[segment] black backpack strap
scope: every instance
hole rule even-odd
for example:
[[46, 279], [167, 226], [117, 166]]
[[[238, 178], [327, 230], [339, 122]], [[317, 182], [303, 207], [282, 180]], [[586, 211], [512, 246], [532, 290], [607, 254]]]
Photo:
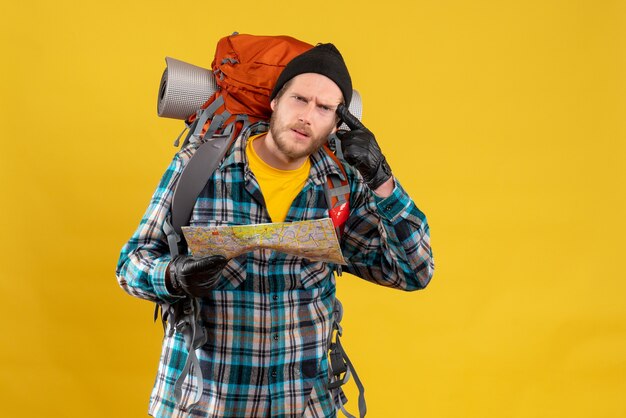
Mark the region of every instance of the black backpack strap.
[[[344, 363], [347, 370], [345, 380], [346, 382], [352, 375], [359, 391], [358, 403], [359, 417], [361, 418], [365, 417], [367, 410], [364, 392], [366, 391], [353, 365], [341, 344], [339, 336], [337, 335], [334, 350], [337, 356], [342, 356], [341, 362]], [[349, 418], [356, 418], [346, 410], [344, 406], [345, 402], [345, 396], [337, 396], [340, 408], [344, 415]], [[340, 382], [341, 386], [345, 382]]]
[[174, 393], [177, 403], [180, 403], [182, 399], [182, 389], [184, 381], [189, 373], [192, 371], [196, 377], [197, 383], [196, 395], [193, 403], [187, 406], [188, 411], [198, 404], [201, 399], [204, 386], [203, 377], [198, 357], [197, 356], [195, 350], [205, 344], [208, 338], [206, 331], [202, 326], [200, 319], [200, 313], [199, 300], [196, 298], [187, 298], [171, 307], [174, 309], [173, 315], [175, 319], [175, 329], [183, 335], [188, 352], [187, 358], [182, 371], [175, 383]]
[[[360, 418], [364, 418], [367, 412], [367, 408], [364, 394], [365, 390], [363, 385], [352, 363], [340, 342], [340, 338], [342, 334], [342, 328], [340, 324], [343, 314], [343, 308], [341, 302], [336, 297], [333, 312], [333, 323], [330, 330], [329, 340], [329, 371], [330, 379], [328, 387], [332, 394], [336, 404], [347, 418], [356, 418], [345, 409], [344, 405], [347, 401], [341, 386], [348, 382], [352, 375], [359, 391], [358, 406]], [[335, 342], [331, 339], [335, 333]]]

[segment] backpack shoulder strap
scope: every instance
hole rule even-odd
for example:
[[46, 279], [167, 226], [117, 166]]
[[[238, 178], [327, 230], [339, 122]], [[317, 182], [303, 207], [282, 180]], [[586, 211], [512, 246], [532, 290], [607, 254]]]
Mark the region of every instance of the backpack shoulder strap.
[[[171, 255], [175, 256], [186, 252], [186, 245], [182, 232], [182, 227], [188, 224], [191, 217], [192, 211], [198, 196], [227, 153], [231, 146], [239, 135], [250, 135], [265, 132], [268, 128], [268, 124], [264, 122], [258, 122], [250, 125], [246, 118], [238, 118], [225, 127], [219, 135], [214, 133], [198, 147], [185, 166], [177, 183], [172, 200], [170, 215], [164, 223], [164, 231], [166, 235]], [[237, 123], [243, 123], [243, 128], [239, 131]]]
[[[176, 186], [172, 200], [170, 215], [165, 219], [164, 228], [172, 257], [186, 252], [186, 245], [181, 228], [189, 223], [194, 204], [198, 196], [218, 166], [233, 141], [232, 132], [231, 135], [226, 134], [213, 136], [199, 146], [184, 167]], [[199, 324], [199, 309], [197, 299], [188, 297], [173, 305], [166, 305], [162, 307], [164, 327], [166, 321], [170, 322], [170, 332], [176, 329], [183, 335], [188, 354], [184, 366], [176, 381], [174, 391], [174, 397], [177, 403], [181, 402], [182, 396], [182, 386], [193, 366], [193, 370], [198, 384], [194, 401], [188, 408], [192, 408], [200, 401], [203, 389], [203, 376], [195, 350], [206, 341], [207, 335]], [[155, 318], [159, 308], [158, 302], [155, 309]]]
[[173, 195], [170, 218], [166, 219], [164, 228], [172, 256], [179, 255], [185, 246], [181, 228], [189, 223], [193, 207], [198, 196], [225, 155], [233, 140], [230, 135], [219, 135], [211, 138], [200, 145], [184, 168], [179, 178]]
[[348, 180], [347, 174], [343, 165], [336, 155], [326, 146], [324, 148], [327, 153], [340, 169], [343, 174], [343, 179], [335, 175], [328, 176], [325, 186], [325, 194], [330, 216], [337, 233], [339, 239], [343, 232], [344, 225], [347, 220], [350, 210], [349, 204], [350, 200], [350, 186]]
[[[170, 215], [165, 219], [164, 228], [172, 257], [187, 252], [187, 246], [182, 233], [182, 226], [188, 225], [197, 198], [237, 137], [236, 122], [243, 122], [245, 127], [240, 135], [262, 132], [267, 129], [267, 124], [258, 123], [248, 127], [246, 119], [237, 119], [220, 134], [214, 134], [199, 146], [184, 167], [176, 186], [172, 200]], [[195, 400], [188, 408], [193, 408], [200, 400], [203, 389], [203, 377], [195, 350], [206, 342], [207, 335], [200, 323], [198, 299], [188, 297], [172, 305], [165, 304], [161, 307], [163, 324], [166, 329], [166, 321], [170, 323], [169, 333], [175, 329], [183, 335], [188, 354], [183, 369], [177, 379], [175, 384], [174, 397], [178, 404], [182, 398], [182, 385], [192, 369], [198, 383]], [[155, 321], [158, 314], [159, 302], [155, 309]]]

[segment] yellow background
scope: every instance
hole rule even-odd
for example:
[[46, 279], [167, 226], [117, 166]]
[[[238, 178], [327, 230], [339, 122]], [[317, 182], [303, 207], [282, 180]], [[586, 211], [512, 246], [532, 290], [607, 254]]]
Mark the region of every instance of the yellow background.
[[[102, 1], [29, 1], [26, 6], [3, 5], [0, 20], [1, 49], [0, 82], [0, 217], [1, 245], [0, 409], [5, 417], [144, 417], [158, 361], [162, 329], [151, 321], [153, 305], [126, 295], [117, 285], [113, 271], [122, 245], [130, 237], [175, 149], [171, 145], [183, 123], [156, 117], [156, 93], [167, 55], [208, 68], [217, 39], [234, 31], [257, 34], [288, 34], [312, 43], [333, 41], [343, 53], [364, 103], [364, 121], [376, 135], [395, 173], [429, 219], [437, 268], [430, 287], [419, 293], [394, 292], [347, 276], [340, 279], [339, 292], [345, 306], [345, 344], [366, 385], [370, 417], [626, 417], [626, 284], [621, 262], [625, 257], [626, 7], [624, 1], [558, 1], [432, 0], [367, 2], [327, 1], [301, 2], [240, 0], [232, 2]], [[351, 406], [355, 412], [356, 395], [350, 388]]]

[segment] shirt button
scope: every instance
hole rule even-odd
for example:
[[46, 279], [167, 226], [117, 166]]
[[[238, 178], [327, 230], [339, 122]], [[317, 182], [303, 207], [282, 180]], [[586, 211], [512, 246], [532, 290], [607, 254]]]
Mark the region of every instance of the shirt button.
[[392, 205], [387, 205], [385, 208], [386, 211], [391, 211], [392, 209]]
[[273, 294], [272, 299], [276, 301], [277, 299], [278, 301], [278, 296], [276, 295], [274, 295]]
[[278, 341], [279, 337], [278, 334], [275, 334], [273, 337], [274, 340], [277, 341]]
[[277, 372], [276, 371], [272, 371], [271, 376], [274, 378], [278, 377], [277, 376]]

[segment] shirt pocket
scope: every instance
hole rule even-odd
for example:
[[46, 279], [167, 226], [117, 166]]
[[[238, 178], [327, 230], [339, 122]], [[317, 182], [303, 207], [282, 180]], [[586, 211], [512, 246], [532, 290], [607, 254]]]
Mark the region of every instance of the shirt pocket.
[[247, 276], [247, 254], [243, 254], [229, 260], [228, 264], [224, 268], [222, 272], [222, 280], [220, 280], [216, 290], [230, 290], [235, 289], [245, 281]]

